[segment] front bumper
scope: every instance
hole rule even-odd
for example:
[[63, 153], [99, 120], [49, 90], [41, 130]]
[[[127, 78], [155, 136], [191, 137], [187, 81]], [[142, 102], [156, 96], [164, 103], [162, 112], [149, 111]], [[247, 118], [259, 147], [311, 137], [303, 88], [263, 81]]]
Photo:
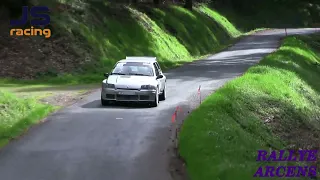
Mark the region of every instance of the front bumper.
[[156, 90], [132, 90], [116, 89], [102, 88], [101, 94], [101, 98], [104, 100], [113, 101], [124, 101], [143, 102], [150, 102], [155, 100], [156, 94]]

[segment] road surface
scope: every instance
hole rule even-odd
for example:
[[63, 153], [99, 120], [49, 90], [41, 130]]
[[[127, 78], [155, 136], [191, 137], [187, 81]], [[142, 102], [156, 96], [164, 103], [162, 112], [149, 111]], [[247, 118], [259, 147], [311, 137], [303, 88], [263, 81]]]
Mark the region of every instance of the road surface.
[[[244, 38], [239, 42], [225, 51], [211, 56], [204, 60], [197, 61], [167, 72], [168, 81], [167, 90], [167, 101], [161, 101], [157, 108], [110, 106], [112, 107], [100, 107], [100, 90], [96, 91], [77, 103], [58, 112], [49, 117], [46, 122], [33, 128], [26, 135], [13, 142], [0, 151], [0, 180], [172, 180], [169, 170], [169, 163], [170, 159], [167, 150], [170, 145], [170, 135], [169, 128], [171, 121], [171, 116], [176, 106], [181, 105], [185, 110], [194, 108], [199, 102], [197, 91], [201, 84], [201, 95], [205, 96], [214, 90], [220, 87], [226, 82], [242, 74], [251, 66], [257, 63], [262, 57], [275, 50], [279, 45], [280, 40], [285, 34], [285, 30], [268, 30]], [[314, 29], [293, 29], [288, 31], [289, 34], [294, 34], [314, 32]]]

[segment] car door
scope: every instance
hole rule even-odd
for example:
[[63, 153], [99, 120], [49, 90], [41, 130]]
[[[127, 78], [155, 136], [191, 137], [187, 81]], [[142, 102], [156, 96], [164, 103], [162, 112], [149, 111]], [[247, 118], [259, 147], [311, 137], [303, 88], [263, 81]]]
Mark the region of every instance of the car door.
[[[157, 67], [155, 63], [153, 63], [154, 69], [155, 69], [155, 73], [156, 77], [160, 75], [159, 69]], [[157, 79], [159, 86], [159, 90], [161, 93], [162, 87], [163, 89], [161, 79]]]
[[164, 75], [158, 62], [156, 62], [156, 65], [160, 74], [163, 75], [163, 78], [160, 79], [161, 84], [162, 88], [161, 90], [163, 90], [165, 87], [166, 80], [166, 76]]

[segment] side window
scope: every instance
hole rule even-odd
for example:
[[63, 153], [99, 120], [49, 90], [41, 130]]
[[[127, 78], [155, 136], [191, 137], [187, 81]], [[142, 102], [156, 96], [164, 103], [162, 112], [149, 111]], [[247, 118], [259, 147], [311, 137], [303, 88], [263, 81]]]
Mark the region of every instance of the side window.
[[115, 64], [112, 70], [113, 73], [119, 73], [123, 68], [123, 64], [119, 63]]
[[158, 69], [156, 63], [153, 64], [155, 71], [157, 77], [159, 74], [160, 74]]

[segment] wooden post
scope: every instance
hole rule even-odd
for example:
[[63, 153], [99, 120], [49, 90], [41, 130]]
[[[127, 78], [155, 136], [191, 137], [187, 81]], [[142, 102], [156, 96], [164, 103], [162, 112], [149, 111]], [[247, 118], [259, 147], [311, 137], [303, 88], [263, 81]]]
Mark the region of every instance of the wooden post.
[[287, 37], [287, 28], [285, 28], [285, 31]]
[[178, 115], [178, 109], [176, 109], [175, 113], [174, 111], [176, 119], [174, 125], [174, 129], [175, 133], [174, 138], [175, 144], [175, 148], [178, 148], [178, 130], [177, 121], [178, 117], [177, 119]]
[[201, 86], [200, 84], [198, 90], [199, 98], [199, 102], [201, 105]]
[[[177, 119], [175, 122], [175, 148], [178, 148], [178, 136], [177, 123]], [[177, 111], [176, 109], [175, 114], [176, 120], [177, 118]]]
[[173, 122], [172, 127], [172, 133], [171, 138], [172, 136], [172, 142], [176, 143], [175, 144], [175, 148], [177, 148], [178, 140], [177, 135], [178, 137], [177, 133], [178, 135], [177, 128], [177, 109], [176, 109], [172, 116], [172, 124]]

